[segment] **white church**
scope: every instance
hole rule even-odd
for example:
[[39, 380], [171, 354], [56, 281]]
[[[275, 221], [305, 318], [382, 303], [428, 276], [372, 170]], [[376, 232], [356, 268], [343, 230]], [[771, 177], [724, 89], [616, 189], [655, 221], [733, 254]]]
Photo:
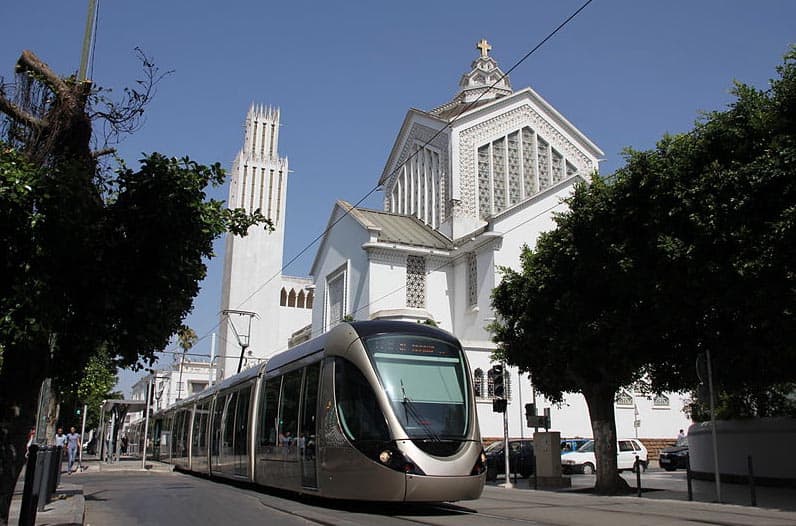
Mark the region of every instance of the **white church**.
[[[244, 146], [233, 164], [228, 206], [260, 210], [274, 222], [275, 232], [251, 232], [247, 238], [228, 237], [223, 288], [219, 380], [290, 346], [288, 345], [322, 333], [344, 319], [431, 320], [460, 339], [473, 372], [482, 435], [486, 438], [503, 436], [503, 415], [492, 412], [491, 354], [496, 348], [486, 327], [494, 318], [489, 295], [500, 279], [498, 266], [518, 268], [522, 245], [533, 245], [539, 234], [554, 227], [553, 213], [565, 210], [564, 199], [572, 193], [574, 185], [596, 171], [603, 151], [530, 87], [515, 91], [489, 52], [491, 48], [484, 39], [476, 45], [480, 53], [459, 82], [459, 90], [449, 102], [430, 110], [410, 109], [400, 127], [379, 182], [384, 194], [384, 210], [359, 209], [339, 199], [332, 208], [327, 227], [333, 225], [322, 239], [307, 278], [281, 276], [288, 164], [278, 153], [279, 110], [254, 106], [247, 116]], [[691, 423], [683, 412], [684, 399], [675, 393], [652, 397], [630, 389], [619, 394], [616, 401], [617, 430], [620, 437], [672, 438]], [[528, 377], [509, 367], [507, 384], [509, 432], [512, 437], [530, 436], [534, 430], [525, 427], [524, 404], [534, 401], [540, 409], [551, 405], [535, 395]], [[592, 436], [586, 404], [580, 395], [569, 395], [562, 407], [551, 406], [552, 429], [566, 436]]]

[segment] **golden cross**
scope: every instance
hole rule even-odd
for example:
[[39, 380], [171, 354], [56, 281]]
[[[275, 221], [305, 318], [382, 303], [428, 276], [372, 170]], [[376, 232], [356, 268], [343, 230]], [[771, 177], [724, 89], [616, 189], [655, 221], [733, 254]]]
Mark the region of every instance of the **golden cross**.
[[492, 47], [485, 39], [482, 39], [477, 43], [476, 48], [481, 51], [481, 57], [488, 57], [488, 53], [492, 48]]

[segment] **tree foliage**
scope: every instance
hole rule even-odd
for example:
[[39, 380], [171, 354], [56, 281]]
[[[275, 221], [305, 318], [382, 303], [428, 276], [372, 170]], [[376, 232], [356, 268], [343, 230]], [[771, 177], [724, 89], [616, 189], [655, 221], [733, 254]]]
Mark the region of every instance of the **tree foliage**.
[[750, 393], [795, 380], [796, 242], [796, 51], [788, 54], [769, 90], [763, 91], [741, 84], [734, 86], [735, 102], [725, 111], [709, 113], [689, 134], [664, 137], [652, 151], [627, 151], [626, 164], [607, 181], [596, 178], [577, 187], [568, 202], [570, 210], [556, 217], [556, 228], [540, 237], [535, 248], [523, 250], [520, 272], [504, 268], [504, 280], [493, 292], [493, 304], [500, 317], [494, 327], [501, 357], [532, 374], [537, 389], [555, 401], [566, 392], [582, 392], [589, 407], [598, 455], [597, 491], [614, 493], [621, 484], [616, 476], [614, 397], [617, 389], [644, 378], [655, 391], [693, 389], [698, 383], [695, 367], [697, 355], [710, 350], [715, 380], [721, 390]]
[[[161, 350], [175, 333], [187, 334], [181, 320], [189, 313], [207, 269], [206, 261], [213, 256], [212, 242], [227, 231], [241, 236], [257, 223], [272, 227], [259, 211], [228, 210], [222, 201], [207, 198], [206, 188], [225, 183], [225, 173], [218, 163], [208, 166], [155, 153], [144, 157], [136, 170], [121, 163], [110, 172], [97, 164], [97, 152], [90, 149], [94, 119], [116, 119], [109, 123], [117, 132], [126, 130], [123, 116], [138, 120], [151, 92], [144, 90], [129, 101], [131, 108], [116, 107], [110, 116], [92, 106], [92, 84], [58, 76], [28, 50], [17, 63], [18, 79], [14, 101], [0, 88], [0, 232], [4, 253], [0, 263], [0, 347], [3, 357], [0, 372], [0, 521], [6, 514], [11, 490], [22, 463], [25, 433], [34, 421], [38, 389], [44, 377], [52, 377], [56, 392], [68, 392], [85, 381], [85, 396], [99, 396], [107, 382], [105, 367], [136, 367], [154, 361], [156, 351]], [[86, 366], [91, 365], [93, 379], [86, 378]]]

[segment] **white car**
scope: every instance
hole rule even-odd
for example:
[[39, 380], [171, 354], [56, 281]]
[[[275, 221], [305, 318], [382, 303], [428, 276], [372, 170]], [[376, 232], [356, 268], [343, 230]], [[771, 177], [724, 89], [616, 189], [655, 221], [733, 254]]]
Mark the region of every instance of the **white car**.
[[[591, 440], [573, 452], [561, 454], [562, 471], [566, 473], [581, 472], [585, 474], [591, 474], [595, 473], [596, 463], [594, 449], [594, 441]], [[637, 439], [619, 439], [617, 446], [617, 465], [619, 470], [633, 470], [637, 455], [642, 471], [646, 469], [648, 461], [648, 452], [644, 445]]]

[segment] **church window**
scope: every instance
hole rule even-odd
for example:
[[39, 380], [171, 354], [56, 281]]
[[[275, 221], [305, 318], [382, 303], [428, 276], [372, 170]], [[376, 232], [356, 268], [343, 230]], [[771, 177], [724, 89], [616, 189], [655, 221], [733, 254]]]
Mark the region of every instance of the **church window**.
[[564, 178], [564, 163], [563, 156], [559, 152], [554, 149], [551, 149], [552, 161], [552, 180], [554, 184], [560, 181]]
[[482, 218], [488, 217], [492, 215], [491, 206], [491, 183], [489, 145], [485, 145], [478, 149], [478, 186], [479, 208], [479, 213]]
[[406, 307], [425, 308], [425, 280], [426, 276], [425, 267], [425, 258], [418, 256], [408, 255], [406, 263]]
[[297, 300], [296, 305], [297, 308], [304, 308], [305, 306], [305, 295], [303, 290], [300, 290], [297, 296]]
[[539, 187], [540, 191], [544, 190], [552, 185], [551, 174], [549, 144], [537, 135], [538, 156], [539, 176]]
[[283, 173], [281, 169], [278, 174], [277, 199], [276, 219], [275, 224], [279, 222], [280, 218], [281, 208], [282, 188], [283, 182]]
[[256, 191], [256, 168], [252, 166], [251, 189], [249, 207], [249, 211], [253, 211], [254, 207], [254, 199]]
[[566, 164], [566, 176], [567, 178], [572, 176], [576, 174], [578, 170], [577, 169], [574, 165], [567, 161]]
[[288, 295], [288, 307], [295, 307], [296, 305], [296, 293], [294, 289], [291, 289]]
[[272, 220], [273, 217], [272, 200], [273, 196], [274, 172], [271, 168], [269, 177], [268, 200], [268, 210], [267, 217]]
[[326, 283], [326, 314], [325, 327], [327, 330], [338, 324], [343, 318], [346, 313], [347, 306], [346, 303], [347, 274], [346, 265], [345, 265], [327, 276]]
[[471, 308], [477, 305], [477, 295], [478, 291], [477, 276], [477, 259], [476, 254], [471, 252], [467, 257], [467, 275], [468, 297], [468, 303]]
[[505, 145], [506, 141], [505, 138], [500, 138], [493, 143], [493, 162], [492, 166], [493, 172], [493, 194], [494, 204], [493, 208], [495, 214], [499, 213], [506, 209], [506, 156]]
[[627, 391], [623, 390], [617, 394], [616, 399], [616, 405], [626, 407], [633, 406], [633, 398]]
[[269, 157], [273, 158], [274, 154], [275, 129], [275, 124], [273, 123], [272, 122], [271, 127], [270, 143], [269, 152]]
[[475, 395], [476, 398], [484, 398], [484, 374], [482, 369], [478, 368], [474, 370], [474, 378], [473, 380]]
[[261, 133], [260, 150], [260, 156], [263, 157], [264, 155], [265, 142], [266, 130], [266, 123], [262, 123]]
[[309, 291], [307, 295], [305, 306], [308, 309], [312, 309], [313, 305], [314, 294], [313, 291]]
[[265, 176], [265, 168], [261, 168], [260, 193], [259, 191], [259, 205], [258, 207], [262, 213], [263, 201], [264, 192]]
[[507, 142], [508, 176], [508, 185], [509, 207], [519, 203], [521, 199], [521, 184], [519, 144], [519, 131], [508, 135]]
[[240, 208], [245, 208], [246, 186], [248, 171], [248, 166], [244, 164], [241, 194]]
[[657, 394], [653, 399], [653, 407], [658, 408], [668, 408], [670, 405], [670, 401], [668, 397], [662, 394]]
[[524, 194], [527, 198], [537, 193], [535, 142], [534, 132], [528, 127], [522, 128], [522, 150], [523, 180]]
[[280, 298], [280, 306], [286, 306], [287, 304], [287, 293], [285, 288], [284, 287], [281, 289]]

